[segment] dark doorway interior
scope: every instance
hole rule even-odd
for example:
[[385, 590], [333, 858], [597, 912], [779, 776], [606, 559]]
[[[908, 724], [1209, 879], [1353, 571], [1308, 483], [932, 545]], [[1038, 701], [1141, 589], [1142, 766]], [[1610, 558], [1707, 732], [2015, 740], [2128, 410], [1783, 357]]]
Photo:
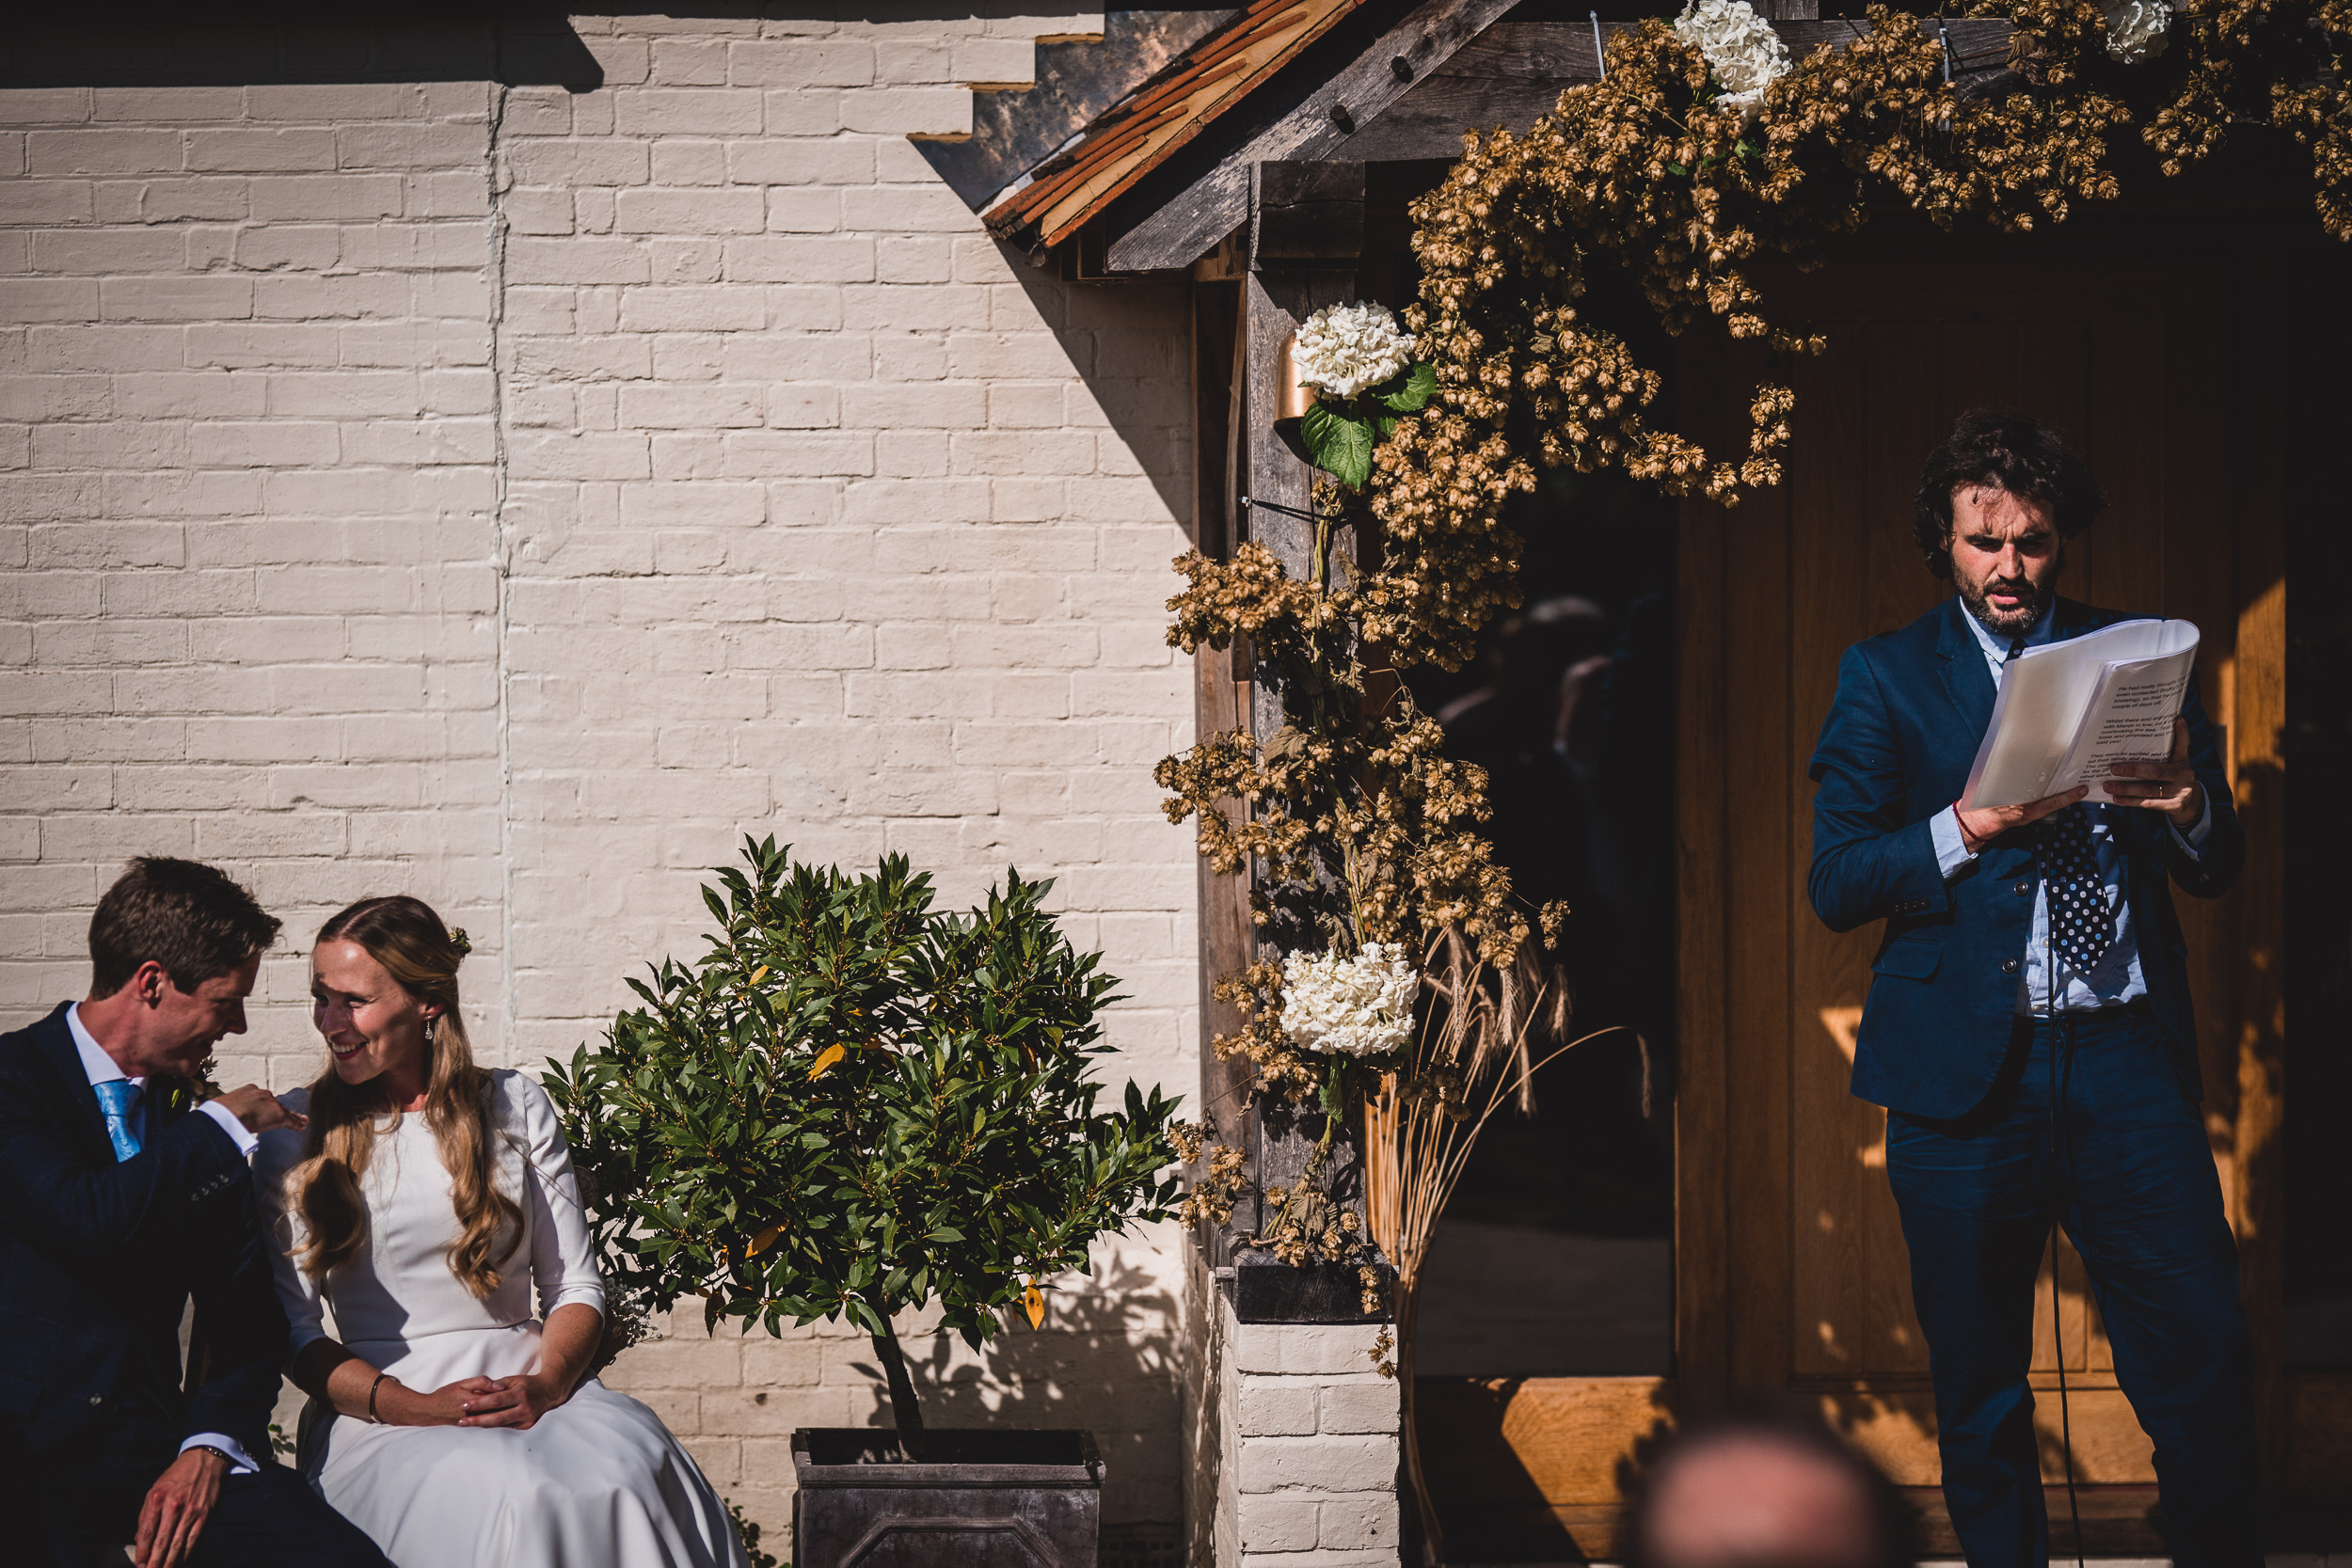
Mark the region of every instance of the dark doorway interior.
[[[1531, 1115], [1506, 1109], [1488, 1124], [1438, 1232], [1424, 1276], [1417, 1336], [1417, 1370], [1437, 1377], [1666, 1374], [1672, 1370], [1672, 1107], [1675, 999], [1672, 851], [1675, 816], [1674, 507], [1651, 486], [1613, 474], [1554, 472], [1515, 508], [1510, 522], [1525, 542], [1522, 607], [1487, 628], [1478, 658], [1461, 672], [1420, 671], [1408, 677], [1417, 701], [1444, 722], [1451, 753], [1486, 768], [1495, 814], [1488, 829], [1519, 895], [1534, 907], [1561, 899], [1570, 910], [1561, 951], [1575, 1007], [1572, 1036], [1602, 1031], [1538, 1072]], [[1604, 284], [1590, 305], [1635, 339], [1645, 364], [1672, 364], [1672, 348], [1637, 300], [1611, 298]]]
[[2310, 245], [2287, 252], [2287, 293], [2297, 304], [2296, 329], [2286, 336], [2285, 503], [2287, 657], [2285, 761], [2301, 784], [2286, 794], [2289, 853], [2285, 866], [2286, 1060], [2284, 1355], [2288, 1368], [2303, 1370], [2352, 1371], [2352, 1205], [2338, 1124], [2341, 1107], [2352, 1101], [2352, 1054], [2344, 1051], [2345, 1019], [2352, 1007], [2352, 904], [2344, 894], [2352, 873], [2352, 820], [2335, 804], [2330, 785], [2352, 763], [2352, 542], [2338, 467], [2352, 402], [2339, 369], [2352, 345], [2352, 317], [2340, 305], [2348, 268], [2342, 247]]

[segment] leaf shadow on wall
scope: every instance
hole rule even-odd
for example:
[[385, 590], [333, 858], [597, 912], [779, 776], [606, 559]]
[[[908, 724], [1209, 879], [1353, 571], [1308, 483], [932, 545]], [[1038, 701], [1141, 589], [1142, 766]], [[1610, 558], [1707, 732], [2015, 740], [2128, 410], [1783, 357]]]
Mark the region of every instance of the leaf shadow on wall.
[[[905, 1350], [927, 1427], [1031, 1430], [1081, 1428], [1092, 1432], [1104, 1464], [1104, 1516], [1107, 1521], [1172, 1520], [1180, 1516], [1178, 1457], [1181, 1305], [1171, 1288], [1148, 1269], [1115, 1259], [1098, 1259], [1093, 1279], [1073, 1279], [1073, 1289], [1048, 1291], [1044, 1323], [1034, 1330], [1019, 1310], [1009, 1312], [1006, 1331], [975, 1354], [952, 1332], [906, 1338]], [[859, 1360], [850, 1367], [869, 1378], [862, 1410], [852, 1397], [851, 1420], [870, 1427], [892, 1425], [887, 1393], [877, 1366]]]

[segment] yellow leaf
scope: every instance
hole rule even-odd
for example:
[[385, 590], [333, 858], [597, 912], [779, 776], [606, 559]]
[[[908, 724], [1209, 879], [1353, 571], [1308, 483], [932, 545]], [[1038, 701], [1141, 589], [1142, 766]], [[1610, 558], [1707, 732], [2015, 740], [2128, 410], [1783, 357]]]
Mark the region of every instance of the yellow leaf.
[[754, 972], [750, 978], [749, 983], [754, 986], [757, 986], [769, 973], [769, 966], [763, 964]]
[[780, 1227], [771, 1226], [759, 1230], [752, 1239], [746, 1250], [746, 1258], [755, 1257], [771, 1245], [780, 1232]]
[[817, 1058], [809, 1073], [809, 1078], [813, 1081], [846, 1056], [846, 1047], [839, 1042], [825, 1049]]
[[1027, 1316], [1033, 1329], [1041, 1326], [1044, 1311], [1044, 1299], [1034, 1281], [1029, 1283], [1024, 1301]]

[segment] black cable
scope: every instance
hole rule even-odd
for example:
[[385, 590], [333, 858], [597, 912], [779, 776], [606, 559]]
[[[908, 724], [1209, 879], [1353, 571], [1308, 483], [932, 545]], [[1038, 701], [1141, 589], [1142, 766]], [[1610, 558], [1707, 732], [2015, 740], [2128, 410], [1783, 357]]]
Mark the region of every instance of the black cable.
[[1317, 520], [1317, 514], [1311, 510], [1304, 510], [1243, 494], [1238, 497], [1239, 504], [1246, 510], [1265, 510], [1311, 522]]
[[[2061, 1452], [2078, 1568], [2087, 1568], [2076, 1481], [2072, 1457], [2071, 1420], [2065, 1366], [2066, 1348], [2062, 1330], [2058, 1243], [2071, 1176], [2071, 1140], [2065, 1135], [2064, 1091], [2070, 1082], [2074, 1026], [2071, 1016], [2061, 1034], [2056, 1008], [2057, 971], [2055, 945], [2051, 945], [2045, 981], [2048, 992], [2047, 1017], [2052, 1031], [2050, 1065], [2053, 1169], [2058, 1173], [2050, 1237], [2050, 1249], [2053, 1292], [2053, 1329], [2061, 1412]], [[2078, 1237], [2077, 1248], [2089, 1272], [2088, 1250]]]

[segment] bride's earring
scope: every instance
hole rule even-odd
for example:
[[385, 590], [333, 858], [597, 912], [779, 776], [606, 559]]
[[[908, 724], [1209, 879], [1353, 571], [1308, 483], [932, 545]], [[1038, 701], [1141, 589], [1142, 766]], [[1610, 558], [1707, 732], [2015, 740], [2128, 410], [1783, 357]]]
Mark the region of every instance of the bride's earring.
[[430, 1047], [435, 1041], [438, 1019], [437, 1014], [425, 1018], [423, 1024], [424, 1042]]

